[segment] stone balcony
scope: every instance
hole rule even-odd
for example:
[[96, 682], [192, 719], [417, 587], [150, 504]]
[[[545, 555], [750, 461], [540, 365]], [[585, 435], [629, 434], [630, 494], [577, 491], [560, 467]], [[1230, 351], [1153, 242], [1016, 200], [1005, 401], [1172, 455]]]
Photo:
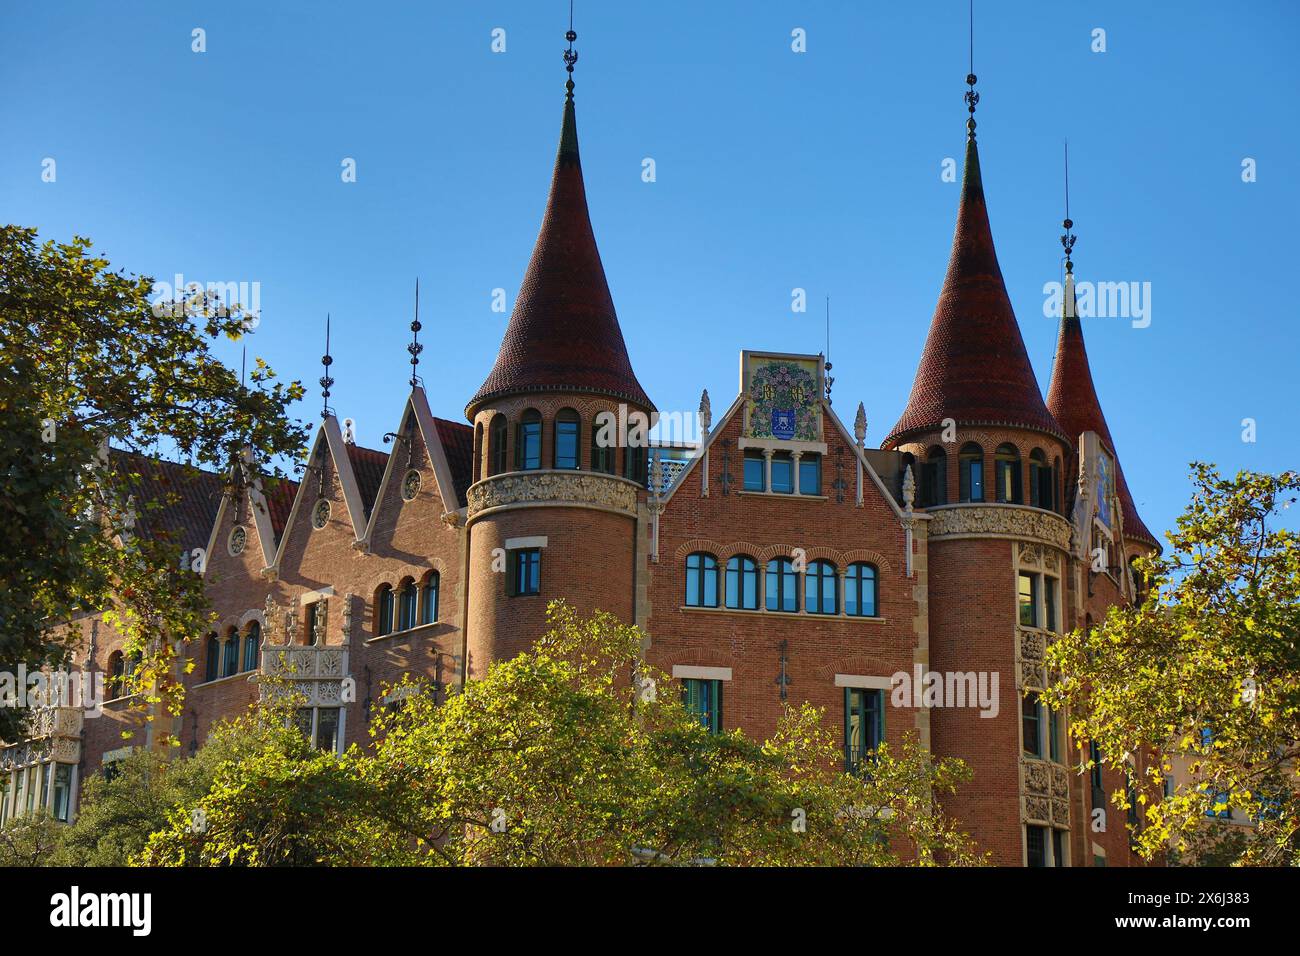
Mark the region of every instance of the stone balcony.
[[1071, 525], [1064, 517], [1051, 511], [1017, 504], [983, 503], [960, 503], [927, 508], [924, 513], [931, 516], [928, 531], [930, 541], [961, 538], [999, 538], [1026, 541], [1049, 545], [1062, 551], [1068, 551], [1071, 538]]
[[343, 683], [348, 677], [348, 648], [338, 645], [264, 645], [261, 651], [261, 676], [259, 680], [263, 697], [291, 694], [299, 695], [305, 699], [304, 707], [337, 707], [343, 703]]
[[81, 740], [84, 717], [82, 707], [36, 707], [30, 716], [28, 725], [30, 737], [0, 749], [0, 772], [7, 772], [14, 769], [52, 760], [62, 763], [79, 763], [81, 755]]
[[559, 506], [579, 506], [634, 516], [637, 510], [639, 485], [625, 478], [596, 472], [561, 470], [510, 471], [484, 479], [469, 487], [467, 494], [467, 522], [486, 514], [506, 508]]

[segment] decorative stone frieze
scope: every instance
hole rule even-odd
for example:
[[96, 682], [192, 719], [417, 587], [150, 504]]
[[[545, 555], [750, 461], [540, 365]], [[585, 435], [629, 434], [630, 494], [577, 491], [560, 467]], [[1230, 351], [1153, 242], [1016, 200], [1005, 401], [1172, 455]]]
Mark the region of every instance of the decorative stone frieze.
[[1069, 550], [1071, 527], [1065, 519], [1051, 512], [1011, 505], [988, 505], [965, 504], [935, 508], [928, 511], [932, 518], [929, 527], [930, 540], [961, 537], [986, 537], [1019, 539], [1048, 545], [1063, 550]]
[[560, 505], [581, 505], [635, 515], [637, 506], [637, 485], [617, 477], [587, 472], [570, 473], [550, 471], [532, 473], [512, 473], [488, 478], [473, 485], [468, 490], [468, 521], [487, 511], [510, 506], [555, 504]]
[[347, 650], [337, 645], [324, 646], [264, 646], [262, 652], [262, 673], [267, 678], [260, 682], [263, 696], [294, 694], [303, 698], [300, 706], [338, 706], [342, 700], [342, 683], [347, 675]]

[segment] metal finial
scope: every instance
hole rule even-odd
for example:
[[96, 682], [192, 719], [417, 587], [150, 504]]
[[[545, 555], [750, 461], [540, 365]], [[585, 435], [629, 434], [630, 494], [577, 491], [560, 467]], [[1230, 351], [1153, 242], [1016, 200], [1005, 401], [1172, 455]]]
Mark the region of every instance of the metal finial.
[[1064, 248], [1066, 261], [1065, 266], [1067, 274], [1072, 274], [1072, 251], [1077, 238], [1072, 232], [1073, 223], [1069, 215], [1068, 178], [1068, 139], [1065, 143], [1065, 217], [1062, 224], [1065, 232], [1061, 237], [1061, 242]]
[[969, 89], [964, 95], [964, 99], [968, 106], [969, 118], [967, 124], [969, 140], [974, 141], [976, 124], [974, 118], [975, 110], [980, 98], [979, 93], [974, 90], [977, 78], [973, 70], [973, 6], [974, 0], [970, 0], [970, 12], [969, 16], [970, 28], [970, 68], [966, 79]]
[[328, 374], [333, 361], [330, 351], [330, 317], [327, 312], [327, 328], [325, 353], [322, 357], [321, 361], [325, 373], [319, 380], [322, 390], [323, 402], [322, 413], [322, 419], [326, 419], [333, 415], [333, 409], [329, 406], [330, 389], [336, 380]]
[[414, 318], [410, 325], [413, 335], [412, 343], [406, 347], [411, 356], [410, 363], [413, 368], [409, 382], [413, 388], [417, 386], [419, 379], [417, 372], [417, 367], [419, 363], [419, 355], [423, 350], [424, 346], [418, 342], [418, 333], [423, 328], [419, 320], [419, 281], [417, 276], [415, 288], [415, 313]]
[[565, 35], [567, 41], [569, 45], [567, 50], [563, 52], [563, 57], [569, 77], [566, 83], [566, 99], [572, 100], [574, 85], [572, 75], [574, 71], [574, 67], [580, 55], [573, 48], [573, 43], [577, 39], [577, 35], [573, 28], [573, 0], [570, 1], [570, 21], [569, 28]]

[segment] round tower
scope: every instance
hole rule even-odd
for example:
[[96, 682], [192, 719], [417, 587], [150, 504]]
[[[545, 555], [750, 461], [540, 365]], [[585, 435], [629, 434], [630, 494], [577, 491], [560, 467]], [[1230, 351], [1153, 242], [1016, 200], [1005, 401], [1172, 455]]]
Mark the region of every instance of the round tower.
[[917, 476], [917, 505], [929, 513], [929, 669], [952, 681], [953, 675], [986, 674], [999, 680], [996, 714], [946, 699], [930, 711], [931, 747], [935, 754], [962, 758], [974, 775], [945, 806], [1001, 865], [1068, 862], [1071, 840], [1070, 771], [1064, 723], [1047, 714], [1032, 694], [1043, 686], [1043, 651], [1060, 626], [1068, 587], [1071, 526], [1064, 516], [1063, 469], [1069, 453], [1066, 433], [1045, 406], [1000, 272], [987, 212], [975, 135], [975, 76], [965, 97], [970, 109], [962, 191], [950, 261], [907, 406], [882, 446], [911, 456]]
[[[561, 135], [545, 216], [494, 367], [465, 410], [474, 428], [473, 483], [467, 492], [468, 572], [465, 676], [480, 677], [492, 661], [507, 659], [529, 648], [546, 629], [546, 605], [561, 597], [585, 613], [599, 608], [632, 623], [636, 610], [638, 519], [648, 475], [648, 429], [656, 412], [632, 370], [590, 221], [579, 154], [571, 74], [567, 85]], [[565, 60], [570, 74], [576, 61], [571, 30]]]

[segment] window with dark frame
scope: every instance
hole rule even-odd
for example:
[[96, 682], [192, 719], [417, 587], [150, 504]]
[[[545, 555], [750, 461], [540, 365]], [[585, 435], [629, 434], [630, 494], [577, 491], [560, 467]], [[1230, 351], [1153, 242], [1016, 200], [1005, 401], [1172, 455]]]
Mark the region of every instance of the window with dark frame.
[[540, 561], [541, 549], [537, 548], [511, 550], [508, 554], [512, 596], [526, 596], [540, 594]]
[[1022, 700], [1022, 724], [1023, 750], [1026, 755], [1038, 758], [1043, 757], [1043, 710], [1038, 693], [1030, 692]]
[[726, 608], [756, 610], [759, 606], [759, 584], [757, 563], [752, 557], [739, 555], [729, 558], [726, 568], [726, 593], [725, 598]]
[[799, 491], [801, 495], [821, 496], [822, 460], [820, 454], [808, 453], [801, 456], [798, 467]]
[[602, 429], [599, 424], [592, 424], [591, 458], [592, 462], [591, 467], [593, 471], [611, 475], [615, 473], [615, 448], [610, 445], [603, 444], [600, 437]]
[[982, 502], [984, 498], [983, 467], [983, 450], [976, 444], [970, 443], [962, 447], [959, 457], [959, 494], [961, 502]]
[[503, 473], [507, 470], [507, 445], [508, 425], [505, 416], [499, 414], [493, 417], [489, 430], [490, 461], [489, 475], [495, 475]]
[[518, 427], [516, 442], [516, 469], [521, 470], [535, 470], [541, 468], [541, 449], [542, 423], [540, 413], [531, 409], [526, 411]]
[[789, 558], [782, 557], [770, 560], [767, 565], [765, 584], [766, 610], [790, 613], [798, 612], [798, 577], [793, 568], [793, 561]]
[[683, 682], [683, 702], [687, 711], [691, 714], [712, 734], [722, 734], [722, 689], [723, 681], [717, 679], [685, 678]]
[[688, 555], [686, 565], [686, 586], [685, 605], [691, 607], [717, 607], [719, 597], [717, 560], [714, 555], [702, 552], [696, 552]]
[[754, 491], [761, 492], [766, 490], [765, 475], [765, 457], [760, 453], [753, 450], [746, 450], [744, 454], [744, 473], [743, 490], [748, 491]]
[[787, 452], [774, 452], [771, 458], [770, 472], [771, 492], [782, 494], [794, 494], [794, 465], [792, 456]]
[[883, 691], [879, 689], [861, 688], [845, 688], [845, 771], [853, 774], [860, 773], [872, 757], [872, 753], [883, 741], [884, 723]]
[[557, 416], [554, 428], [554, 465], [555, 469], [575, 470], [580, 468], [580, 422], [577, 413], [570, 409], [564, 409]]
[[850, 616], [877, 617], [878, 591], [877, 587], [878, 579], [876, 567], [865, 563], [854, 563], [848, 567], [845, 580], [845, 613]]
[[805, 595], [804, 606], [806, 611], [811, 614], [835, 615], [839, 613], [838, 588], [838, 574], [834, 565], [824, 560], [817, 560], [810, 563], [805, 574]]

